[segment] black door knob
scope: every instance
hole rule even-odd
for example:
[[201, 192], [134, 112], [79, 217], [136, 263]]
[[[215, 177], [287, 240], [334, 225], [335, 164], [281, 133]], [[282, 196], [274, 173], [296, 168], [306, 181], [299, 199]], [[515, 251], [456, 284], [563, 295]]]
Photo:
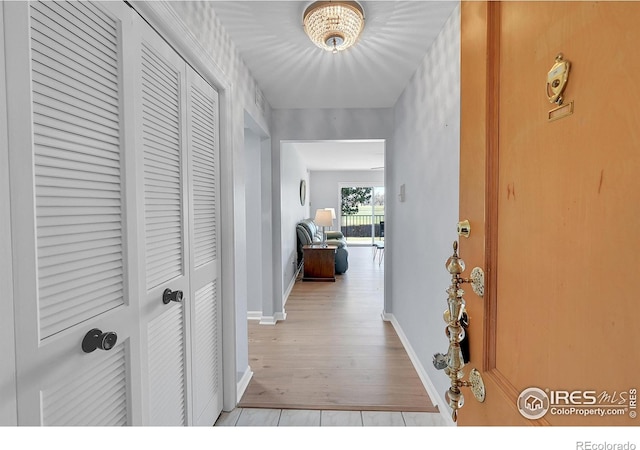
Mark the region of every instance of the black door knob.
[[97, 349], [105, 350], [109, 350], [114, 347], [117, 341], [117, 334], [114, 332], [103, 332], [98, 329], [91, 329], [85, 336], [82, 342], [82, 350], [87, 353], [90, 353]]
[[183, 292], [179, 290], [175, 291], [173, 291], [170, 289], [166, 289], [163, 293], [163, 299], [162, 299], [164, 304], [168, 304], [173, 301], [174, 302], [181, 302], [183, 298]]

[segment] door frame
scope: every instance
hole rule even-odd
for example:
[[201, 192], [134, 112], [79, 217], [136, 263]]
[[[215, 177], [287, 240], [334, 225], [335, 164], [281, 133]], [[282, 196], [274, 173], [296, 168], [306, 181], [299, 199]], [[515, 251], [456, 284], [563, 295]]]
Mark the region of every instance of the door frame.
[[[8, 127], [5, 69], [5, 38], [4, 33], [0, 33], [0, 105], [6, 105], [0, 109], [0, 251], [5, 261], [0, 267], [0, 284], [3, 288], [3, 294], [0, 299], [0, 307], [2, 311], [0, 315], [0, 354], [4, 355], [5, 363], [0, 366], [0, 380], [4, 380], [8, 385], [4, 391], [8, 394], [2, 397], [0, 403], [0, 425], [17, 426], [17, 387], [15, 371], [16, 364], [14, 318], [13, 273], [13, 259], [11, 226], [9, 162]], [[0, 7], [0, 23], [4, 24], [4, 2]], [[8, 29], [3, 26], [4, 30]]]
[[[480, 367], [488, 396], [483, 404], [473, 401], [466, 402], [465, 409], [474, 411], [474, 415], [481, 415], [483, 410], [510, 408], [497, 413], [504, 417], [513, 417], [513, 423], [499, 425], [544, 425], [549, 423], [545, 419], [526, 421], [517, 413], [516, 402], [518, 393], [508, 380], [496, 369], [496, 345], [497, 295], [496, 291], [498, 231], [498, 204], [499, 112], [500, 40], [500, 2], [484, 1], [480, 2], [464, 2], [461, 6], [461, 115], [460, 170], [461, 193], [463, 181], [467, 187], [459, 201], [460, 220], [469, 219], [473, 229], [470, 239], [459, 239], [460, 253], [468, 267], [483, 267], [485, 274], [484, 298], [470, 298], [467, 302], [467, 310], [474, 323], [482, 327], [483, 339], [470, 340], [471, 366]], [[465, 426], [465, 411], [459, 415], [458, 422]], [[491, 400], [509, 398], [508, 402]]]

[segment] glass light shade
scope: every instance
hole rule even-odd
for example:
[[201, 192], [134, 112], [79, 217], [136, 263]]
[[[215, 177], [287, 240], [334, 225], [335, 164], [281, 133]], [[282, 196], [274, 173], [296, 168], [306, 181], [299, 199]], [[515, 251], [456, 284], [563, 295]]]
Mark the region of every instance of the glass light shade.
[[304, 30], [312, 41], [322, 49], [336, 53], [353, 45], [357, 40], [364, 27], [364, 16], [362, 7], [356, 1], [318, 1], [310, 5], [306, 10], [303, 17]]
[[332, 226], [333, 220], [331, 215], [331, 211], [323, 209], [318, 209], [315, 216], [314, 221], [317, 226], [327, 227]]

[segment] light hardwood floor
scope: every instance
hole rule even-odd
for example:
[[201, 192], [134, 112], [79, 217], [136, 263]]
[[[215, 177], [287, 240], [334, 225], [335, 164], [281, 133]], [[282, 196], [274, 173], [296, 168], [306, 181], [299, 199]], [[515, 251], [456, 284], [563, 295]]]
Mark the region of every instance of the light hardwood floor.
[[260, 325], [255, 321], [249, 321], [249, 359], [254, 375], [239, 404], [239, 408], [268, 408], [276, 410], [285, 409], [414, 412], [437, 412], [418, 376], [392, 325], [382, 320], [383, 302], [383, 279], [384, 265], [374, 261], [371, 248], [351, 247], [349, 251], [349, 269], [344, 275], [337, 275], [337, 282], [296, 282], [285, 307], [288, 319], [275, 325]]

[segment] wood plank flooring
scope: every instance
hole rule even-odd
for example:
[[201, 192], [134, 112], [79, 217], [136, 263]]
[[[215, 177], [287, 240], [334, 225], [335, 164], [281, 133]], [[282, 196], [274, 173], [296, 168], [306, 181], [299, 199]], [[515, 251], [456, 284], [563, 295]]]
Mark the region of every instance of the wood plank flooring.
[[349, 247], [349, 270], [334, 282], [296, 282], [285, 307], [288, 319], [275, 325], [259, 325], [257, 321], [249, 322], [249, 362], [254, 375], [238, 406], [244, 408], [253, 408], [432, 412], [436, 411], [392, 325], [382, 320], [384, 291], [383, 278], [384, 266], [373, 260], [372, 250], [367, 247]]
[[221, 427], [266, 426], [289, 427], [293, 426], [314, 427], [327, 427], [402, 426], [408, 427], [415, 426], [443, 426], [447, 425], [440, 413], [420, 412], [353, 411], [283, 409], [251, 408], [237, 408], [230, 412], [222, 413], [215, 426]]

